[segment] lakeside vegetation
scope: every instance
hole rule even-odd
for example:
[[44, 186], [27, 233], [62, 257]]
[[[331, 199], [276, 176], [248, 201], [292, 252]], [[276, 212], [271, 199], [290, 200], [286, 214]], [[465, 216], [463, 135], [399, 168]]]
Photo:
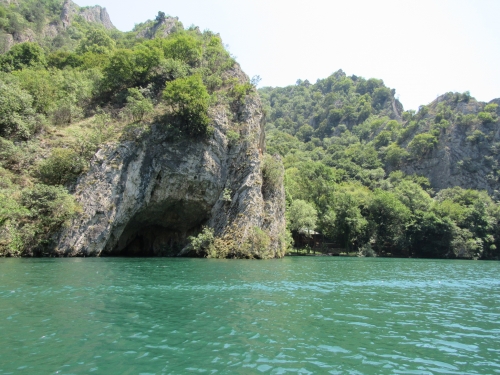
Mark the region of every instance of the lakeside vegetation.
[[[447, 93], [441, 102], [432, 106], [422, 106], [419, 111], [404, 111], [401, 105], [394, 97], [395, 91], [385, 86], [382, 80], [351, 76], [339, 71], [327, 78], [318, 80], [315, 84], [299, 80], [296, 85], [280, 88], [267, 87], [258, 89], [268, 114], [266, 127], [268, 152], [280, 154], [284, 160], [288, 227], [295, 233], [317, 230], [327, 237], [346, 252], [357, 252], [362, 255], [401, 256], [441, 258], [500, 259], [500, 205], [485, 191], [452, 187], [438, 191], [433, 189], [428, 179], [422, 176], [406, 174], [399, 168], [409, 161], [416, 161], [428, 154], [446, 135], [446, 129], [456, 125], [470, 128], [470, 142], [475, 137], [488, 136], [474, 129], [476, 124], [489, 123], [494, 127], [498, 127], [497, 104], [487, 104], [476, 114], [462, 115], [456, 108], [462, 103], [474, 104], [481, 107], [468, 93]], [[497, 173], [496, 164], [492, 168], [492, 173]]]

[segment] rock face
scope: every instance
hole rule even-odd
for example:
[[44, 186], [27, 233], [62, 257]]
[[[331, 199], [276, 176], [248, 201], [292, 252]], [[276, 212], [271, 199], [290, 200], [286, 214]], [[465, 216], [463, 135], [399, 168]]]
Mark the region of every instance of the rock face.
[[[103, 8], [97, 5], [95, 6], [81, 8], [71, 0], [65, 0], [63, 4], [60, 16], [61, 26], [58, 22], [46, 23], [41, 32], [36, 32], [29, 28], [24, 29], [20, 32], [15, 32], [11, 34], [5, 33], [0, 33], [0, 53], [6, 53], [16, 44], [26, 42], [40, 42], [44, 40], [49, 40], [53, 39], [70, 26], [74, 17], [78, 15], [89, 22], [99, 24], [108, 30], [115, 29], [105, 8]], [[11, 3], [9, 0], [0, 0], [0, 4], [2, 1], [7, 5]]]
[[72, 1], [70, 0], [65, 0], [61, 14], [60, 18], [65, 28], [71, 24], [71, 20], [73, 16], [78, 14], [84, 19], [89, 22], [95, 23], [103, 25], [107, 29], [115, 29], [115, 28], [110, 19], [110, 17], [105, 8], [97, 5], [89, 7], [81, 8]]
[[96, 5], [91, 7], [85, 8], [80, 10], [80, 14], [86, 21], [101, 24], [107, 29], [113, 29], [115, 28], [110, 19], [110, 17], [105, 8]]
[[[499, 119], [500, 111], [497, 107], [495, 121], [484, 123], [476, 119], [470, 123], [463, 124], [456, 120], [450, 120], [450, 126], [442, 130], [437, 144], [432, 151], [416, 159], [411, 160], [401, 167], [408, 174], [414, 173], [428, 177], [434, 189], [439, 190], [455, 186], [482, 190], [486, 190], [498, 199], [500, 195], [499, 191], [500, 171], [500, 123]], [[446, 95], [444, 95], [429, 105], [431, 110], [442, 102], [450, 104], [454, 113], [463, 116], [472, 115], [476, 116], [483, 110], [487, 103], [478, 102], [473, 99], [469, 102], [449, 103]], [[494, 99], [490, 103], [500, 104], [500, 99]]]
[[[75, 196], [82, 206], [83, 211], [60, 236], [56, 252], [60, 256], [94, 256], [115, 255], [170, 256], [189, 253], [187, 236], [199, 234], [203, 225], [214, 229], [217, 256], [270, 258], [283, 256], [285, 249], [284, 191], [282, 182], [274, 187], [267, 185], [261, 169], [265, 145], [264, 136], [264, 115], [257, 95], [249, 95], [241, 109], [238, 124], [230, 120], [235, 117], [225, 107], [215, 108], [211, 114], [215, 131], [210, 140], [196, 141], [186, 139], [174, 141], [169, 139], [162, 125], [155, 125], [141, 141], [129, 141], [104, 147], [95, 155], [89, 172], [78, 180]], [[239, 128], [240, 141], [229, 143], [226, 131]], [[255, 237], [264, 233], [268, 240], [266, 248], [255, 246]], [[284, 174], [279, 160], [280, 174]]]
[[182, 24], [177, 17], [166, 16], [163, 20], [155, 22], [148, 27], [146, 27], [137, 33], [136, 38], [142, 38], [153, 39], [156, 37], [166, 37], [170, 34], [180, 29], [184, 29]]

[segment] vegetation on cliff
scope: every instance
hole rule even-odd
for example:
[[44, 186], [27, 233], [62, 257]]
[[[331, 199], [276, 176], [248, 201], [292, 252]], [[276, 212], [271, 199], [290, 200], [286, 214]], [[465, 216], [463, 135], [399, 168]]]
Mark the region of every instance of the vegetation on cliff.
[[[163, 124], [165, 131], [173, 137], [190, 137], [203, 138], [212, 135], [209, 114], [210, 109], [218, 105], [236, 109], [242, 98], [241, 93], [248, 94], [254, 91], [247, 78], [234, 69], [235, 61], [225, 49], [219, 36], [209, 31], [200, 32], [197, 28], [184, 29], [179, 21], [160, 12], [155, 20], [138, 25], [133, 31], [125, 33], [98, 23], [87, 21], [82, 15], [82, 9], [68, 1], [50, 0], [39, 2], [25, 0], [10, 4], [0, 3], [0, 29], [2, 40], [11, 42], [0, 56], [0, 255], [44, 254], [54, 235], [79, 209], [71, 195], [77, 177], [88, 168], [91, 158], [104, 142], [140, 139], [153, 123]], [[33, 33], [33, 37], [21, 43], [22, 37]], [[69, 11], [76, 7], [81, 13]]]
[[[478, 103], [467, 93], [449, 93], [427, 106], [422, 106], [418, 112], [405, 111], [395, 97], [395, 91], [385, 86], [381, 80], [345, 75], [341, 70], [325, 79], [319, 80], [314, 84], [299, 80], [295, 85], [282, 88], [261, 88], [259, 92], [268, 113], [266, 126], [268, 152], [278, 152], [284, 159], [289, 228], [293, 230], [306, 232], [315, 229], [327, 236], [338, 247], [369, 254], [421, 257], [447, 257], [500, 259], [500, 207], [488, 192], [453, 186], [436, 190], [425, 176], [413, 174], [407, 175], [404, 171], [419, 163], [458, 131], [463, 133], [464, 141], [483, 149], [480, 159], [490, 163], [487, 171], [493, 184], [498, 183], [498, 155], [495, 140], [499, 124], [497, 103]], [[462, 169], [467, 160], [456, 162]]]

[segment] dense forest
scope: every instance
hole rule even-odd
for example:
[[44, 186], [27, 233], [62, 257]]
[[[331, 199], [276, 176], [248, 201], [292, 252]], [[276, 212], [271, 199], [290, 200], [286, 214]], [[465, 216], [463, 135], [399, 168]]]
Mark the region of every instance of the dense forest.
[[463, 186], [436, 187], [424, 173], [404, 173], [415, 169], [457, 133], [464, 136], [462, 148], [473, 147], [481, 162], [474, 167], [475, 159], [466, 158], [457, 162], [457, 168], [484, 169], [492, 186], [498, 185], [498, 147], [500, 143], [496, 140], [499, 124], [497, 103], [479, 103], [467, 93], [450, 93], [443, 95], [427, 106], [421, 106], [418, 112], [405, 110], [395, 97], [395, 90], [386, 87], [382, 80], [350, 76], [339, 70], [327, 78], [319, 80], [314, 84], [299, 79], [295, 85], [282, 88], [261, 88], [259, 92], [267, 111], [267, 144], [269, 153], [278, 153], [284, 158], [289, 230], [307, 234], [315, 230], [325, 235], [339, 247], [367, 256], [381, 255], [447, 258], [474, 258], [499, 259], [500, 232], [499, 228], [500, 208], [494, 199], [497, 191], [476, 190]]
[[[48, 0], [38, 1], [27, 0], [9, 4], [0, 3], [0, 35], [5, 51], [0, 57], [0, 255], [41, 254], [51, 244], [53, 237], [81, 209], [72, 196], [77, 177], [86, 171], [94, 154], [103, 143], [142, 139], [153, 124], [163, 127], [170, 137], [204, 138], [212, 135], [209, 117], [210, 109], [216, 106], [236, 108], [246, 95], [257, 95], [248, 78], [234, 69], [235, 61], [225, 49], [219, 36], [209, 31], [200, 32], [195, 26], [187, 29], [176, 19], [159, 12], [155, 19], [138, 25], [130, 32], [119, 32], [111, 25], [87, 19], [89, 14], [103, 12], [101, 7], [81, 8], [70, 1]], [[236, 129], [228, 131], [228, 138], [237, 143], [240, 135]]]
[[[225, 106], [235, 112], [247, 95], [255, 95], [255, 83], [234, 71], [235, 61], [225, 49], [219, 35], [193, 27], [187, 29], [176, 19], [159, 12], [155, 19], [139, 24], [130, 32], [120, 32], [114, 28], [100, 7], [81, 8], [68, 0], [24, 0], [11, 3], [0, 3], [0, 165], [0, 255], [41, 254], [53, 237], [80, 209], [72, 194], [78, 176], [86, 171], [94, 154], [103, 143], [139, 139], [156, 123], [173, 137], [203, 138], [212, 136], [209, 114], [212, 107]], [[267, 114], [267, 154], [280, 154], [284, 162], [288, 228], [293, 233], [318, 231], [347, 251], [365, 255], [490, 259], [500, 259], [500, 208], [497, 204], [500, 144], [497, 140], [500, 114], [497, 102], [479, 103], [467, 93], [448, 93], [416, 111], [404, 111], [393, 91], [379, 79], [367, 79], [338, 72], [313, 84], [305, 80], [284, 88], [261, 88], [259, 93]], [[422, 166], [439, 163], [441, 153], [454, 147], [467, 152], [447, 167], [454, 179], [439, 180], [440, 172]], [[228, 130], [227, 137], [233, 142], [239, 142], [239, 132]]]

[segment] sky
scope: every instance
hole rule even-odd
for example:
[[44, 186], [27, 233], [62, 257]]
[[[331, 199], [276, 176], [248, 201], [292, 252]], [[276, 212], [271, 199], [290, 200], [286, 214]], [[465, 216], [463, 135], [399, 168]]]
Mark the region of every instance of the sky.
[[100, 5], [106, 8], [114, 25], [122, 31], [129, 31], [138, 23], [154, 18], [159, 11], [179, 18], [185, 28], [195, 24], [202, 30], [208, 29], [221, 35], [223, 42], [249, 76], [259, 75], [261, 79], [259, 87], [292, 85], [299, 79], [315, 82], [341, 69], [348, 75], [382, 79], [387, 86], [394, 88], [405, 109], [417, 109], [421, 105], [429, 103], [438, 96], [450, 91], [457, 92], [469, 91], [476, 99], [487, 102], [500, 96], [500, 0], [309, 0], [305, 1], [289, 0], [140, 0], [74, 0], [79, 6]]

